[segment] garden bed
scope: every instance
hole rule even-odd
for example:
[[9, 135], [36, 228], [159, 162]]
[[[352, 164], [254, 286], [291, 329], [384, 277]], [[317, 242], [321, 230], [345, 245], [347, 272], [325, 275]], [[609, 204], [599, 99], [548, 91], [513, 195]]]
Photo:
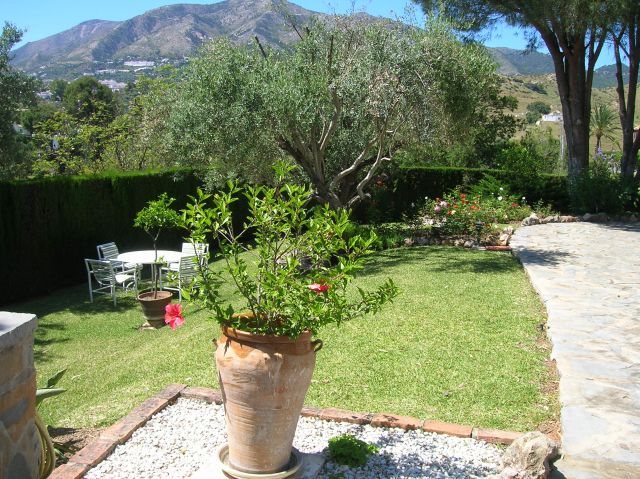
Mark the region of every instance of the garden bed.
[[[519, 434], [506, 431], [489, 431], [463, 426], [389, 415], [305, 408], [299, 423], [294, 446], [303, 453], [319, 455], [320, 463], [326, 461], [317, 478], [322, 479], [345, 476], [355, 479], [375, 477], [405, 477], [420, 478], [443, 477], [478, 478], [487, 477], [497, 471], [501, 450], [490, 443], [508, 444]], [[121, 479], [126, 476], [140, 479], [160, 477], [189, 478], [201, 468], [209, 464], [218, 446], [226, 441], [221, 395], [216, 391], [204, 388], [188, 388], [182, 385], [171, 385], [149, 399], [111, 427], [103, 431], [101, 435], [54, 472], [52, 479]], [[378, 450], [370, 456], [364, 466], [350, 467], [336, 463], [326, 449], [329, 438], [349, 434], [376, 446]]]

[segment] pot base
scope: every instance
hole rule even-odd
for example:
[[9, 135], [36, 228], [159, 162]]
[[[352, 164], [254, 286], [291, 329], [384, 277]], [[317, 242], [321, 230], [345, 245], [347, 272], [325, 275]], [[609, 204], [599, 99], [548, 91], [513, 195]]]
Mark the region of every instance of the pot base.
[[229, 465], [228, 460], [228, 445], [226, 443], [218, 447], [215, 455], [215, 459], [216, 466], [222, 470], [225, 476], [231, 479], [278, 479], [293, 478], [302, 467], [304, 462], [302, 454], [295, 448], [292, 449], [291, 459], [285, 471], [264, 474], [243, 472], [236, 469]]

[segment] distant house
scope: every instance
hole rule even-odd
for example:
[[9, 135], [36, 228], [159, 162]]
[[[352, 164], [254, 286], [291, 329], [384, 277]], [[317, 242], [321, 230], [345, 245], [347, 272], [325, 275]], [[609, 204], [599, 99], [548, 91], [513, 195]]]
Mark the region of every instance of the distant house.
[[38, 98], [45, 100], [51, 100], [53, 96], [52, 92], [50, 91], [42, 91], [35, 94], [39, 97]]
[[546, 114], [542, 115], [541, 122], [552, 122], [559, 123], [563, 121], [563, 115], [559, 111], [555, 111], [548, 114]]
[[126, 83], [118, 82], [114, 80], [101, 80], [98, 82], [110, 88], [113, 91], [118, 91], [122, 90], [126, 87]]
[[136, 67], [154, 67], [156, 62], [152, 61], [125, 61], [124, 64], [125, 66]]

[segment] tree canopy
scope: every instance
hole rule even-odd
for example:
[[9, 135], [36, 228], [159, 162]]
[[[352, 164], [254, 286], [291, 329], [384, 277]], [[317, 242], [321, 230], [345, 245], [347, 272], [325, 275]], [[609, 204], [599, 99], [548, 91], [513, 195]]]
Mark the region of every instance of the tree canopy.
[[356, 19], [339, 17], [327, 23], [315, 22], [309, 28], [299, 29], [301, 40], [286, 50], [268, 50], [258, 43], [251, 48], [237, 46], [224, 39], [210, 42], [191, 64], [175, 90], [167, 127], [170, 146], [183, 161], [191, 164], [216, 166], [221, 175], [238, 174], [250, 178], [263, 175], [274, 160], [283, 156], [292, 158], [313, 184], [317, 199], [335, 207], [350, 206], [366, 196], [365, 189], [375, 178], [384, 162], [390, 160], [398, 149], [416, 142], [427, 142], [448, 136], [465, 137], [472, 119], [486, 104], [487, 95], [495, 95], [499, 90], [494, 64], [484, 47], [460, 42], [443, 24], [428, 24], [425, 31], [396, 22], [364, 23]]
[[4, 26], [0, 38], [0, 177], [5, 176], [11, 177], [18, 176], [17, 170], [21, 169], [22, 156], [20, 139], [14, 130], [13, 125], [17, 120], [21, 109], [36, 103], [35, 92], [40, 84], [37, 80], [13, 68], [9, 63], [11, 48], [22, 39], [22, 32], [14, 25], [7, 22]]
[[574, 178], [587, 168], [589, 160], [589, 127], [591, 108], [591, 94], [595, 64], [605, 43], [608, 25], [614, 17], [613, 2], [605, 0], [512, 0], [508, 1], [486, 0], [455, 0], [444, 2], [432, 0], [416, 0], [427, 12], [438, 11], [456, 20], [458, 27], [464, 30], [476, 32], [501, 20], [513, 25], [524, 27], [530, 32], [530, 45], [533, 49], [541, 40], [546, 46], [553, 59], [559, 93], [562, 106], [569, 161], [568, 168], [570, 177]]

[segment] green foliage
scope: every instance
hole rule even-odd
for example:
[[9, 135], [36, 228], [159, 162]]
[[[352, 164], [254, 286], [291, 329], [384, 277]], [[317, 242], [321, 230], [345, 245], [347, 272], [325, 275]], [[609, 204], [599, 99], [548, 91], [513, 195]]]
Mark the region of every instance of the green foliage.
[[11, 49], [22, 39], [22, 31], [16, 28], [13, 24], [5, 22], [0, 38], [0, 178], [11, 178], [21, 174], [28, 169], [25, 159], [27, 147], [24, 143], [24, 139], [14, 131], [13, 124], [18, 121], [20, 109], [36, 104], [35, 93], [41, 84], [38, 80], [12, 67], [9, 62]]
[[619, 120], [617, 114], [606, 105], [600, 104], [602, 105], [596, 105], [591, 114], [591, 135], [596, 136], [596, 144], [595, 148], [597, 153], [601, 148], [602, 137], [612, 142], [617, 142], [619, 138], [614, 134], [619, 131]]
[[38, 388], [36, 392], [36, 406], [39, 406], [45, 399], [59, 395], [67, 391], [66, 389], [60, 388], [55, 387], [59, 381], [63, 376], [66, 373], [67, 369], [62, 369], [49, 378], [47, 380], [45, 387]]
[[511, 190], [526, 198], [529, 205], [541, 200], [558, 211], [569, 211], [569, 200], [566, 176], [560, 175], [540, 174], [536, 183], [524, 181], [512, 185], [513, 173], [502, 170], [432, 167], [392, 169], [388, 174], [390, 178], [384, 186], [374, 190], [371, 200], [354, 209], [353, 216], [358, 222], [367, 223], [398, 221], [405, 215], [415, 214], [416, 205], [422, 205], [425, 197], [442, 198], [444, 194], [459, 187], [467, 190], [480, 181], [487, 174], [492, 175]]
[[442, 198], [426, 199], [424, 206], [419, 211], [416, 223], [424, 224], [426, 220], [432, 220], [437, 232], [443, 236], [459, 235], [470, 236], [481, 235], [491, 230], [494, 224], [521, 220], [530, 214], [531, 210], [522, 199], [510, 194], [505, 186], [501, 186], [494, 178], [489, 176], [480, 184], [475, 193], [467, 194], [458, 190], [445, 194]]
[[547, 92], [543, 85], [536, 83], [530, 82], [526, 82], [525, 81], [524, 86], [534, 92], [542, 94], [547, 94]]
[[589, 169], [575, 179], [570, 185], [571, 206], [573, 210], [579, 213], [599, 213], [604, 212], [614, 214], [625, 210], [625, 186], [618, 175], [613, 172], [609, 161], [602, 156], [596, 156], [590, 165]]
[[549, 105], [542, 101], [535, 101], [528, 105], [527, 106], [527, 112], [526, 117], [527, 123], [531, 124], [536, 122], [543, 115], [548, 114], [552, 111]]
[[[304, 331], [311, 331], [315, 336], [321, 327], [333, 323], [337, 324], [370, 313], [377, 313], [385, 303], [393, 299], [399, 292], [391, 280], [387, 281], [372, 291], [358, 290], [358, 298], [354, 300], [347, 294], [347, 287], [361, 267], [364, 258], [372, 253], [373, 235], [366, 238], [355, 236], [345, 238], [345, 231], [349, 226], [348, 211], [334, 210], [327, 205], [308, 208], [312, 193], [308, 187], [282, 183], [273, 188], [259, 186], [246, 188], [245, 193], [250, 208], [243, 231], [237, 232], [233, 229], [231, 204], [237, 201], [240, 190], [231, 182], [228, 191], [210, 195], [198, 190], [198, 194], [183, 211], [183, 226], [190, 231], [192, 242], [203, 242], [207, 236], [212, 236], [226, 265], [225, 271], [232, 279], [245, 304], [242, 311], [250, 311], [250, 315], [234, 315], [234, 307], [221, 296], [222, 273], [202, 268], [193, 293], [214, 313], [214, 318], [222, 325], [256, 333], [295, 337]], [[251, 234], [253, 238], [250, 245], [243, 244], [243, 240]], [[212, 198], [213, 206], [206, 205]]]
[[146, 207], [139, 211], [134, 221], [134, 226], [141, 228], [153, 239], [155, 245], [160, 233], [163, 229], [176, 227], [180, 221], [180, 217], [176, 210], [172, 209], [171, 205], [175, 202], [175, 198], [170, 198], [166, 193], [162, 193], [156, 200], [149, 201]]
[[274, 51], [239, 47], [224, 39], [210, 42], [189, 66], [182, 81], [176, 85], [168, 128], [168, 142], [176, 157], [189, 164], [210, 165], [216, 168], [219, 180], [238, 175], [249, 181], [269, 177], [270, 163], [282, 156], [290, 157], [299, 165], [312, 183], [318, 198], [336, 207], [353, 204], [364, 197], [378, 170], [400, 146], [458, 136], [460, 128], [473, 124], [483, 106], [500, 91], [493, 61], [481, 46], [461, 43], [447, 27], [430, 21], [426, 29], [408, 29], [398, 22], [363, 23], [353, 18], [336, 17], [332, 23], [315, 23], [291, 49]]
[[80, 120], [86, 120], [95, 124], [105, 125], [112, 121], [115, 115], [115, 106], [113, 94], [108, 87], [98, 82], [95, 78], [86, 76], [78, 79], [68, 84], [64, 90], [63, 103], [68, 113]]
[[[146, 234], [132, 226], [136, 214], [151, 199], [164, 192], [176, 198], [177, 208], [183, 207], [189, 194], [201, 183], [192, 171], [184, 170], [169, 170], [164, 172], [116, 173], [80, 177], [66, 176], [24, 181], [0, 182], [0, 261], [11, 275], [0, 275], [1, 303], [6, 304], [25, 298], [47, 293], [53, 289], [87, 281], [83, 258], [96, 258], [96, 245], [114, 240], [122, 251], [150, 248]], [[169, 231], [160, 238], [158, 246], [174, 250], [183, 238], [177, 231]]]
[[378, 452], [378, 447], [373, 444], [369, 444], [359, 439], [352, 435], [346, 434], [334, 437], [329, 439], [328, 443], [329, 449], [329, 456], [331, 460], [339, 464], [351, 467], [361, 467], [366, 464], [368, 456]]

